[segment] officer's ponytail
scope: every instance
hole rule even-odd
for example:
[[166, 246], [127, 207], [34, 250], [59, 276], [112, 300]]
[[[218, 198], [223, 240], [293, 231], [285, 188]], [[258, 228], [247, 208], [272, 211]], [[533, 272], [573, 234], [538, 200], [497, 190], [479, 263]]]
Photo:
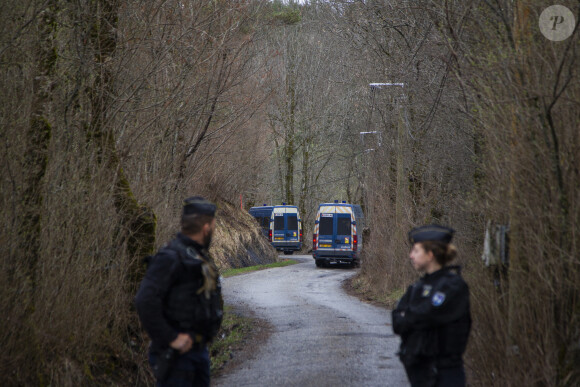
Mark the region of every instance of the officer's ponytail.
[[456, 247], [455, 245], [450, 243], [450, 244], [447, 245], [446, 254], [446, 263], [453, 261], [456, 257], [458, 252]]
[[427, 253], [428, 251], [432, 252], [435, 258], [440, 265], [444, 266], [454, 260], [457, 255], [457, 248], [452, 244], [447, 244], [443, 242], [437, 241], [424, 241], [420, 242]]

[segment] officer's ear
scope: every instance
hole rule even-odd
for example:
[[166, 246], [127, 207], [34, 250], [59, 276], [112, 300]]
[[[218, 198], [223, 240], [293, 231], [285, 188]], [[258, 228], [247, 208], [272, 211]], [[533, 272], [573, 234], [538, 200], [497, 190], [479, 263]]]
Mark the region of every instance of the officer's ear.
[[427, 255], [429, 259], [429, 260], [433, 261], [436, 260], [436, 259], [432, 250], [425, 250]]
[[215, 223], [215, 219], [214, 217], [211, 221], [204, 224], [202, 229], [205, 235], [209, 234], [212, 230]]

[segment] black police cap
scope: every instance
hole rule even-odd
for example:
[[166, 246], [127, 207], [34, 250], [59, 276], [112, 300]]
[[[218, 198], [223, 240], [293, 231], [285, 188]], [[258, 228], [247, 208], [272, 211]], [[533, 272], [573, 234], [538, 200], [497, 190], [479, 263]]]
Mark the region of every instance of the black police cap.
[[413, 228], [408, 234], [410, 243], [413, 244], [418, 242], [429, 241], [437, 241], [449, 244], [451, 241], [455, 232], [454, 229], [434, 224]]
[[188, 198], [184, 200], [183, 211], [183, 215], [189, 215], [194, 214], [215, 216], [215, 213], [217, 208], [215, 204], [211, 202], [200, 196], [194, 196]]

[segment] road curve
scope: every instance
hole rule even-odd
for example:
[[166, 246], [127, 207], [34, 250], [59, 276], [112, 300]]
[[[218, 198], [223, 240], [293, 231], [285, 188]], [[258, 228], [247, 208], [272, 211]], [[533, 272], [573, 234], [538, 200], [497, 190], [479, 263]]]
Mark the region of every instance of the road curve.
[[241, 305], [254, 311], [258, 317], [268, 320], [273, 325], [273, 331], [267, 342], [257, 350], [252, 359], [244, 362], [233, 371], [212, 381], [213, 386], [409, 386], [404, 371], [396, 355], [400, 339], [393, 335], [389, 311], [362, 302], [344, 292], [341, 286], [343, 280], [355, 274], [353, 269], [330, 268], [326, 269], [316, 268], [312, 256], [292, 256], [301, 263], [295, 265], [250, 273], [225, 279], [223, 288], [226, 304]]

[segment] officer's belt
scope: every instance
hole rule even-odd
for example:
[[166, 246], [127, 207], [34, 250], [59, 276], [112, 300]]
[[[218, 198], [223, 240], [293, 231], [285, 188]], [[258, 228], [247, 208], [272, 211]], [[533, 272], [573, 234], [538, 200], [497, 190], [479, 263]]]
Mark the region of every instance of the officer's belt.
[[192, 347], [193, 350], [197, 350], [204, 349], [207, 343], [205, 337], [199, 334], [190, 333], [190, 337], [191, 337], [193, 342]]

